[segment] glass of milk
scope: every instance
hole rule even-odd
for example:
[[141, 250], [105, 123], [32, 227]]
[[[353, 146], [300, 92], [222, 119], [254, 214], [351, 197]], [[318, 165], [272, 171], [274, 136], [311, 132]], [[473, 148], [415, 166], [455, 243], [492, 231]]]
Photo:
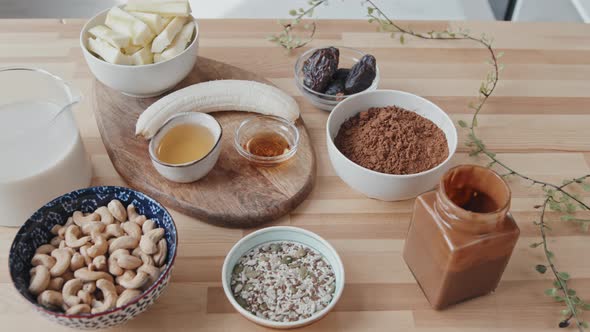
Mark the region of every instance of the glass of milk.
[[59, 77], [40, 69], [18, 68], [5, 68], [0, 70], [0, 226], [20, 226], [38, 209], [51, 200], [70, 191], [89, 186], [92, 175], [91, 165], [81, 140], [71, 107], [80, 101], [80, 95]]

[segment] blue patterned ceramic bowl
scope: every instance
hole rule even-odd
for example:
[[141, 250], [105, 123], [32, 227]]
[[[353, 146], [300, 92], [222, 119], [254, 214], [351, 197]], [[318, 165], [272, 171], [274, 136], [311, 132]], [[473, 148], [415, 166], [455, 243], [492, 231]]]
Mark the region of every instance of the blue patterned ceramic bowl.
[[[161, 294], [169, 282], [172, 267], [176, 256], [177, 234], [174, 222], [168, 211], [156, 201], [150, 197], [133, 189], [111, 186], [100, 186], [73, 191], [50, 202], [33, 214], [19, 230], [11, 246], [9, 257], [10, 274], [14, 284], [19, 293], [28, 301], [45, 317], [60, 324], [71, 328], [88, 329], [99, 329], [119, 325], [131, 319], [147, 309]], [[125, 205], [134, 204], [138, 212], [153, 220], [160, 227], [165, 229], [165, 235], [168, 245], [168, 255], [165, 269], [155, 283], [141, 295], [127, 305], [97, 314], [67, 315], [63, 313], [51, 311], [37, 304], [36, 297], [28, 292], [30, 263], [37, 247], [48, 242], [53, 236], [49, 230], [56, 224], [65, 224], [68, 218], [74, 211], [91, 212], [101, 206], [106, 206], [112, 199], [118, 199]]]

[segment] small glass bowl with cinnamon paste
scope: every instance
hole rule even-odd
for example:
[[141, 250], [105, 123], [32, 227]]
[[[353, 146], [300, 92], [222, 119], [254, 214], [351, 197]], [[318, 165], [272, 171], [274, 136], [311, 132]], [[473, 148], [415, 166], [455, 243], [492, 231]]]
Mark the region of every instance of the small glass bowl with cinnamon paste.
[[298, 147], [300, 138], [299, 131], [294, 123], [279, 117], [267, 115], [261, 115], [249, 118], [243, 121], [237, 129], [235, 134], [234, 147], [240, 155], [256, 165], [261, 166], [275, 166], [285, 162], [295, 155]]

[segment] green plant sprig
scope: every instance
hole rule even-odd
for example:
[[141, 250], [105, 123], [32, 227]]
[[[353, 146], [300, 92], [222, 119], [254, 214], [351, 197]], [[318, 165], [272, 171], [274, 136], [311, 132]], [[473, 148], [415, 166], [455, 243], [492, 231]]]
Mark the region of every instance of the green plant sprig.
[[307, 32], [307, 35], [301, 37], [296, 35], [294, 31], [296, 27], [300, 26], [304, 17], [312, 17], [315, 9], [322, 4], [327, 2], [327, 0], [309, 0], [308, 2], [309, 8], [305, 9], [303, 8], [293, 9], [289, 11], [289, 15], [294, 17], [290, 20], [279, 20], [279, 23], [282, 27], [282, 31], [277, 34], [269, 36], [269, 41], [276, 43], [287, 50], [287, 52], [306, 46], [311, 41], [312, 41], [316, 31], [316, 25], [314, 21], [303, 25], [303, 30]]
[[[538, 227], [541, 240], [530, 245], [531, 248], [543, 247], [546, 264], [539, 264], [535, 266], [536, 271], [544, 275], [549, 268], [554, 276], [553, 287], [544, 292], [556, 301], [565, 303], [566, 308], [560, 311], [563, 318], [559, 323], [560, 328], [568, 327], [572, 319], [580, 332], [589, 326], [580, 316], [580, 310], [590, 310], [590, 304], [583, 301], [567, 283], [572, 278], [568, 273], [560, 270], [555, 264], [553, 251], [550, 250], [547, 239], [547, 231], [551, 230], [546, 217], [546, 209], [562, 213], [560, 220], [578, 223], [586, 232], [590, 226], [590, 219], [578, 218], [572, 214], [578, 210], [590, 211], [590, 205], [585, 203], [580, 197], [567, 189], [571, 186], [576, 185], [581, 186], [583, 190], [590, 191], [590, 183], [584, 182], [590, 179], [590, 174], [564, 181], [562, 185], [555, 184], [535, 179], [517, 171], [496, 157], [496, 153], [488, 149], [481, 138], [477, 137], [478, 116], [489, 98], [493, 95], [499, 81], [500, 74], [504, 66], [498, 60], [503, 56], [503, 52], [496, 52], [493, 47], [493, 39], [483, 34], [479, 37], [472, 36], [468, 30], [452, 31], [448, 29], [444, 31], [430, 31], [426, 33], [417, 32], [399, 25], [388, 17], [372, 0], [366, 0], [369, 23], [377, 23], [380, 31], [390, 33], [391, 38], [398, 38], [401, 44], [406, 44], [405, 35], [427, 40], [469, 40], [479, 44], [489, 52], [490, 58], [486, 63], [492, 67], [479, 87], [477, 101], [469, 103], [468, 107], [473, 110], [470, 124], [460, 119], [458, 122], [459, 126], [468, 130], [466, 144], [470, 149], [469, 156], [485, 155], [489, 160], [487, 167], [495, 166], [503, 171], [502, 177], [517, 177], [541, 188], [544, 194], [543, 204], [534, 207], [541, 210], [539, 220], [533, 223]], [[283, 31], [278, 35], [270, 37], [272, 41], [289, 50], [305, 46], [313, 37], [313, 33], [306, 42], [293, 42], [294, 39], [289, 37], [294, 26], [301, 23], [301, 18], [306, 15], [311, 17], [314, 9], [327, 0], [319, 1], [309, 1], [311, 8], [307, 10], [302, 9], [289, 11], [296, 18], [288, 25], [283, 25]]]

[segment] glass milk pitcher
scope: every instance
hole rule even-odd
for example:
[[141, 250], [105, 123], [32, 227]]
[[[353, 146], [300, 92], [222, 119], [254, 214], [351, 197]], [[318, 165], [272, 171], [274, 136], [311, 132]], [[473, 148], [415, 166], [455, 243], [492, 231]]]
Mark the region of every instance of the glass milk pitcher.
[[20, 226], [38, 209], [51, 200], [67, 192], [88, 186], [91, 182], [92, 168], [81, 140], [71, 107], [80, 101], [80, 95], [74, 92], [70, 86], [60, 78], [44, 70], [23, 68], [0, 68], [0, 226]]

